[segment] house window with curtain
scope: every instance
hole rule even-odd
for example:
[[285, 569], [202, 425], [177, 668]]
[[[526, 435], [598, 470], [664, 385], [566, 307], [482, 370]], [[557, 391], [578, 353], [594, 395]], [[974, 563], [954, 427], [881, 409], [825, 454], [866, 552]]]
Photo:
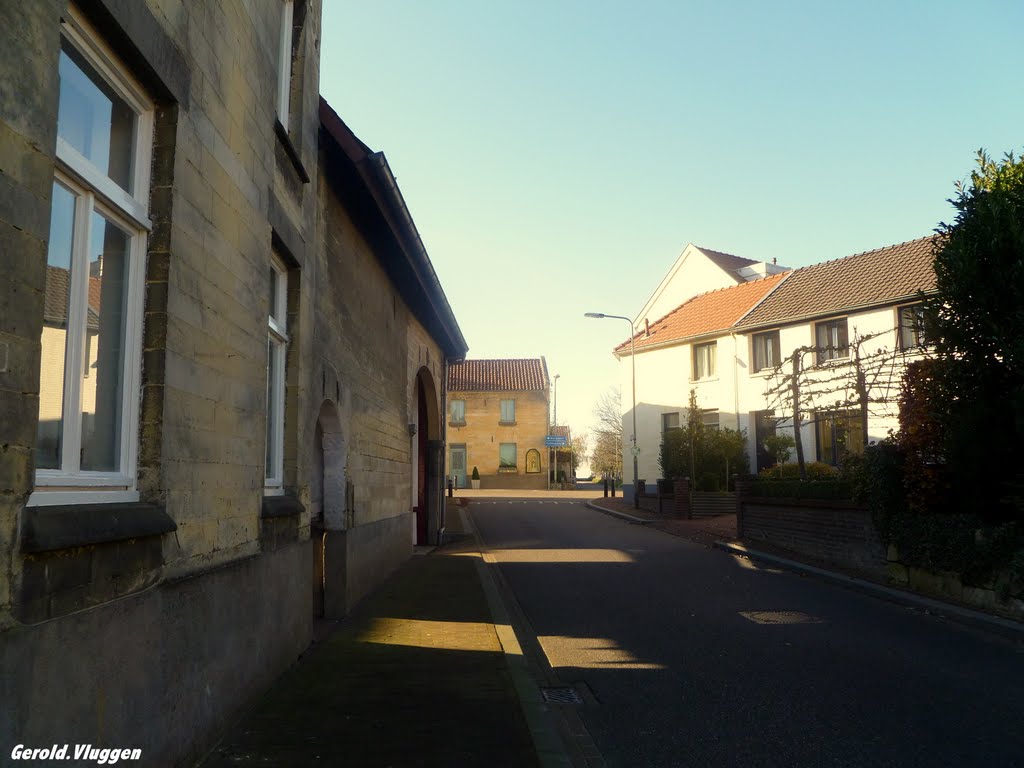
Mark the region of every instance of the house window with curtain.
[[718, 409], [705, 409], [701, 411], [701, 419], [705, 428], [717, 431], [720, 426], [720, 417]]
[[465, 400], [455, 399], [450, 402], [450, 422], [454, 425], [465, 425]]
[[500, 424], [515, 424], [516, 419], [515, 400], [513, 399], [502, 399], [500, 402]]
[[820, 411], [815, 415], [818, 461], [833, 465], [841, 466], [847, 455], [860, 455], [864, 453], [865, 437], [861, 414], [856, 408], [832, 411]]
[[56, 171], [52, 189], [41, 345], [39, 416], [35, 445], [36, 489], [28, 504], [136, 501], [135, 476], [147, 236], [151, 227], [148, 211], [154, 105], [72, 5], [63, 16], [58, 65], [60, 85], [57, 109]]
[[925, 336], [924, 317], [924, 305], [920, 303], [898, 308], [899, 336], [900, 349], [908, 351], [914, 350], [927, 345], [927, 340]]
[[754, 334], [752, 338], [752, 373], [773, 368], [780, 363], [780, 345], [779, 330]]
[[267, 296], [268, 318], [268, 335], [266, 447], [265, 491], [266, 495], [278, 495], [283, 493], [283, 460], [285, 393], [285, 362], [288, 339], [287, 332], [287, 269], [275, 255], [271, 260], [268, 272]]
[[849, 358], [847, 318], [816, 323], [815, 328], [815, 335], [818, 363], [822, 364], [834, 360]]
[[517, 443], [501, 443], [499, 446], [499, 471], [504, 472], [515, 472], [517, 468]]
[[713, 342], [693, 345], [692, 349], [693, 353], [693, 380], [700, 380], [714, 377], [716, 372], [716, 362], [717, 342]]

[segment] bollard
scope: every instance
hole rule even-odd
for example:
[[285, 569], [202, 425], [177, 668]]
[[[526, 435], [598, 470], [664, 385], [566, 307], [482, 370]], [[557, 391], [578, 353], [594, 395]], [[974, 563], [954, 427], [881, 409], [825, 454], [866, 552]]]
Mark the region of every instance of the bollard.
[[449, 498], [452, 498], [454, 494], [454, 476], [450, 476], [448, 480], [447, 488], [448, 492], [447, 494]]

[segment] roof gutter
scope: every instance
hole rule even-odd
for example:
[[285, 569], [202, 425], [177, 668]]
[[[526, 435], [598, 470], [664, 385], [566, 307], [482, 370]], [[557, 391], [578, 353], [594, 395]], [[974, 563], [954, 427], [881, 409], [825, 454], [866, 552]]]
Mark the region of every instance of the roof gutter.
[[736, 332], [745, 333], [770, 328], [775, 328], [798, 324], [817, 319], [822, 319], [903, 304], [918, 299], [921, 295], [928, 296], [938, 295], [937, 288], [897, 297], [889, 298], [883, 300], [826, 311], [806, 314], [795, 317], [786, 317], [767, 322], [756, 323], [742, 326], [738, 324], [735, 328]]
[[464, 357], [468, 346], [461, 331], [409, 210], [392, 171], [383, 152], [374, 152], [367, 155], [367, 160], [385, 189], [390, 202], [399, 214], [413, 249], [415, 273], [420, 286], [429, 298], [431, 305], [450, 338], [449, 357], [456, 358]]

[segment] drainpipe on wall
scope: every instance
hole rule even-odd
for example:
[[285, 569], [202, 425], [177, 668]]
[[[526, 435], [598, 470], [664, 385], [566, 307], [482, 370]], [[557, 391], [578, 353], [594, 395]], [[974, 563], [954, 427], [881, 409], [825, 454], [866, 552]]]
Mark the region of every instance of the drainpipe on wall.
[[446, 524], [447, 495], [446, 493], [447, 479], [447, 382], [449, 359], [445, 354], [442, 358], [442, 379], [439, 383], [441, 388], [440, 417], [440, 437], [442, 446], [440, 459], [439, 520], [439, 526], [437, 536], [437, 546], [442, 546]]
[[[738, 345], [736, 334], [733, 330], [731, 334], [733, 345], [734, 373], [734, 380], [733, 384], [734, 392], [734, 409], [736, 420], [736, 429], [738, 433], [740, 429], [740, 407], [739, 384], [739, 368]], [[728, 492], [728, 474], [727, 472], [726, 485], [726, 489]], [[756, 467], [756, 448], [755, 450], [755, 469]]]

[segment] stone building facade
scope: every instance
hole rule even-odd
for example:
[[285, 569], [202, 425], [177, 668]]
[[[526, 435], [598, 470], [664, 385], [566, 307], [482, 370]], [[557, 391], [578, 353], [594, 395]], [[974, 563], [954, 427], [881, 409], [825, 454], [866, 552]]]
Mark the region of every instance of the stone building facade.
[[233, 714], [306, 649], [315, 612], [337, 617], [442, 524], [443, 430], [442, 388], [447, 360], [464, 357], [466, 346], [382, 154], [338, 151], [351, 137], [335, 125], [318, 95], [320, 19], [316, 0], [178, 3], [159, 0], [47, 0], [0, 6], [0, 302], [0, 701], [0, 744], [84, 743], [135, 746], [163, 765], [192, 764]]
[[549, 399], [550, 383], [545, 358], [468, 360], [449, 366], [447, 379], [448, 415], [448, 474], [456, 478], [459, 487], [467, 487], [474, 467], [478, 469], [482, 488], [541, 489], [547, 488], [550, 460], [544, 441], [549, 429]]

